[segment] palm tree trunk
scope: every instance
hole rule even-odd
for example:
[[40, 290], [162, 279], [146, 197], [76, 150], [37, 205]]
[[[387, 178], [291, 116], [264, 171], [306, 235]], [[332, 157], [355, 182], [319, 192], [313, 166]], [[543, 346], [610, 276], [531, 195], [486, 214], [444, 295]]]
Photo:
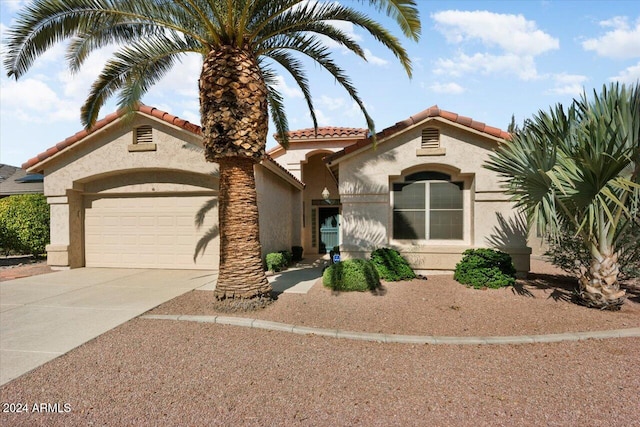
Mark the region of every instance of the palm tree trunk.
[[626, 298], [626, 292], [620, 289], [618, 281], [619, 267], [616, 253], [610, 254], [593, 259], [589, 269], [579, 279], [580, 288], [578, 298], [579, 302], [587, 307], [591, 307], [610, 310], [619, 310], [622, 306]]
[[259, 229], [258, 212], [254, 172], [254, 165], [264, 157], [268, 130], [267, 89], [257, 61], [249, 46], [222, 46], [210, 52], [205, 58], [199, 82], [203, 140], [206, 160], [218, 163], [220, 167], [219, 198], [220, 261], [219, 274], [215, 295], [217, 299], [239, 298], [245, 299], [269, 295], [271, 290], [263, 268]]
[[238, 157], [228, 157], [219, 160], [220, 168], [219, 214], [220, 244], [220, 257], [219, 276], [215, 291], [216, 299], [239, 298], [250, 298], [269, 295], [271, 291], [271, 286], [268, 282], [263, 267], [261, 245], [259, 239], [259, 225], [254, 173], [254, 163], [251, 159]]

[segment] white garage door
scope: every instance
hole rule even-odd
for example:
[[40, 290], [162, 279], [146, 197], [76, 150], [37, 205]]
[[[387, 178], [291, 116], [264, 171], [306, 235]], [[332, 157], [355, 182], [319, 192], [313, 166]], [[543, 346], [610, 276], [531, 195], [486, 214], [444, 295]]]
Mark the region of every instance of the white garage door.
[[218, 266], [219, 243], [217, 238], [208, 244], [205, 255], [197, 258], [197, 264], [192, 260], [197, 242], [212, 225], [217, 223], [217, 207], [207, 214], [205, 224], [197, 231], [194, 222], [195, 214], [212, 196], [170, 197], [144, 195], [128, 197], [86, 197], [85, 202], [85, 262], [87, 267], [161, 268], [180, 269], [212, 269]]

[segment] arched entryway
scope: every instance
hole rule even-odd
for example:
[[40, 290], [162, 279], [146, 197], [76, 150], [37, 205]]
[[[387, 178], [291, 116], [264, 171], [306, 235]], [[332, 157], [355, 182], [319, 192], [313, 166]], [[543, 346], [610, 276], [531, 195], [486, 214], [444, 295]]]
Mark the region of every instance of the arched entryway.
[[322, 159], [333, 152], [323, 150], [308, 154], [306, 162], [302, 163], [302, 180], [306, 185], [303, 195], [304, 208], [303, 219], [303, 245], [307, 253], [327, 253], [340, 243], [340, 220], [341, 208], [337, 184]]

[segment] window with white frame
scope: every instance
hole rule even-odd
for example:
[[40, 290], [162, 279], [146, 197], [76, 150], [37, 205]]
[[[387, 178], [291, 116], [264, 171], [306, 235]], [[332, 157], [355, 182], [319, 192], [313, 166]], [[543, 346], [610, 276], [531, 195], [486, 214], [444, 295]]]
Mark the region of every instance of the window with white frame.
[[463, 187], [462, 183], [451, 182], [451, 177], [447, 174], [436, 172], [419, 172], [407, 176], [403, 182], [393, 183], [393, 238], [400, 240], [463, 240]]

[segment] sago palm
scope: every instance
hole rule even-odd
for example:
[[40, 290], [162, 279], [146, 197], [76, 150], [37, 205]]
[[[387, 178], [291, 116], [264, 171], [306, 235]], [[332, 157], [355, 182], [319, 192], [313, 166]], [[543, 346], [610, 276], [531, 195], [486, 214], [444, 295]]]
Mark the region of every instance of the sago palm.
[[613, 83], [591, 99], [584, 95], [565, 110], [560, 104], [548, 112], [539, 112], [522, 131], [516, 132], [511, 140], [501, 145], [485, 166], [506, 178], [504, 186], [518, 206], [527, 213], [531, 223], [554, 239], [571, 229], [583, 243], [591, 258], [590, 264], [583, 266], [579, 279], [578, 298], [581, 303], [591, 307], [619, 309], [625, 300], [625, 291], [620, 289], [618, 281], [620, 251], [625, 248], [620, 239], [626, 229], [638, 221], [638, 205], [640, 198], [640, 90], [637, 85], [629, 87]]
[[[331, 22], [346, 22], [364, 30], [393, 53], [410, 76], [411, 69], [410, 59], [396, 36], [366, 13], [356, 10], [357, 3], [341, 4], [335, 1], [273, 0], [36, 0], [25, 7], [8, 33], [8, 46], [5, 66], [9, 75], [18, 78], [26, 73], [35, 59], [57, 42], [69, 39], [67, 58], [71, 71], [79, 70], [90, 53], [111, 43], [120, 46], [96, 80], [81, 111], [82, 123], [90, 128], [107, 99], [118, 92], [119, 107], [132, 111], [150, 87], [157, 82], [187, 53], [201, 54], [203, 62], [199, 83], [201, 119], [206, 160], [219, 163], [220, 183], [219, 199], [220, 267], [216, 298], [248, 298], [267, 294], [271, 291], [262, 267], [253, 166], [264, 157], [268, 126], [269, 108], [281, 143], [286, 144], [288, 128], [281, 95], [277, 90], [277, 70], [283, 70], [290, 74], [300, 88], [308, 106], [313, 123], [317, 126], [309, 85], [302, 58], [308, 57], [333, 76], [360, 108], [371, 131], [374, 124], [355, 88], [346, 74], [334, 61], [326, 40], [332, 40], [365, 60], [365, 52], [355, 39]], [[421, 31], [415, 0], [362, 0], [363, 6], [395, 19], [406, 36], [417, 40]]]

